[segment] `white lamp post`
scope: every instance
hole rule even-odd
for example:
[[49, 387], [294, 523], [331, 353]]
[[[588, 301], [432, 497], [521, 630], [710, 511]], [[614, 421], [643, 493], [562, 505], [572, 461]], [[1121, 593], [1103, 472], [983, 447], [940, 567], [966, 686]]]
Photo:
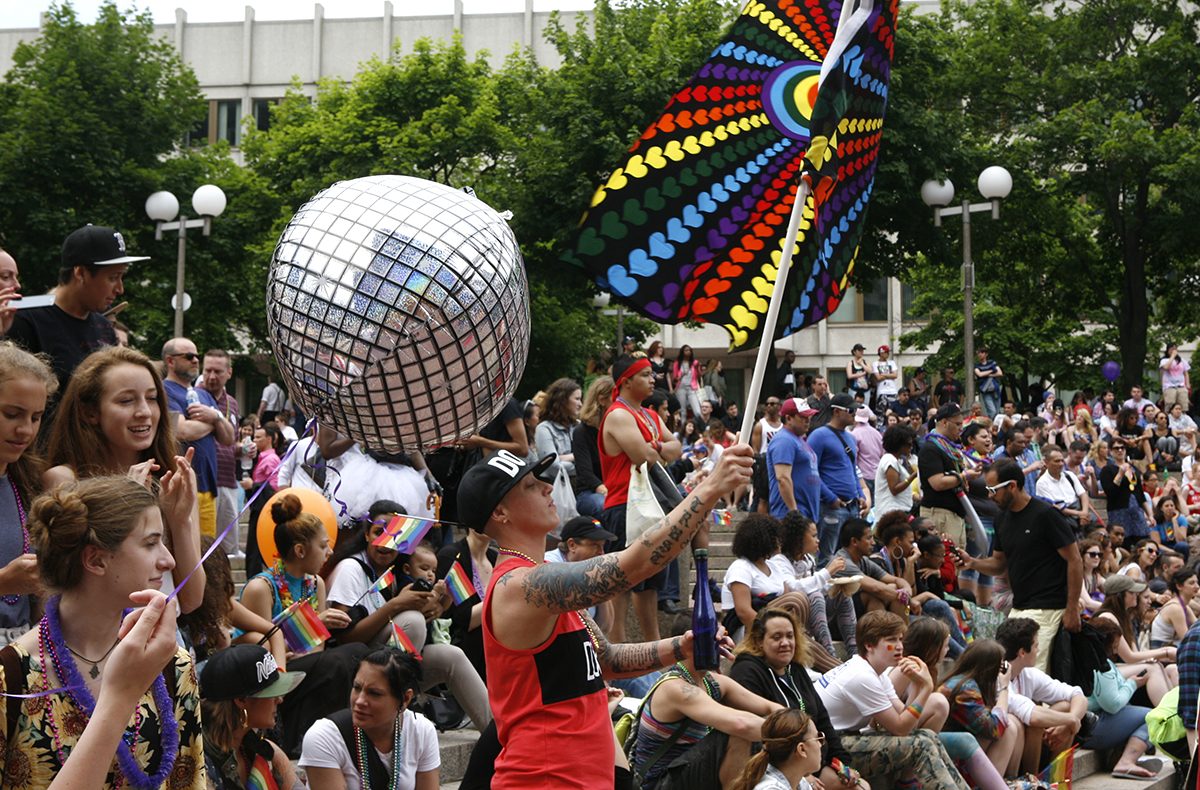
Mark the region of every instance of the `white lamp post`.
[[1004, 167], [990, 166], [981, 172], [978, 178], [979, 193], [990, 202], [974, 204], [964, 198], [960, 206], [949, 207], [954, 197], [954, 185], [948, 180], [937, 181], [927, 180], [921, 187], [921, 199], [933, 209], [935, 227], [940, 227], [943, 216], [962, 215], [962, 283], [964, 299], [964, 321], [965, 405], [969, 408], [974, 400], [974, 342], [973, 309], [974, 268], [971, 252], [971, 235], [970, 216], [972, 212], [990, 211], [993, 219], [999, 219], [1000, 201], [1008, 196], [1013, 184], [1011, 175]]
[[199, 219], [189, 219], [185, 214], [175, 220], [180, 208], [179, 199], [169, 191], [155, 192], [146, 199], [145, 208], [148, 217], [155, 222], [156, 239], [161, 239], [164, 231], [178, 231], [176, 286], [173, 302], [174, 312], [174, 337], [183, 336], [183, 316], [190, 300], [185, 299], [184, 289], [186, 258], [186, 229], [201, 229], [204, 236], [210, 235], [212, 218], [219, 216], [226, 209], [227, 201], [225, 193], [216, 185], [206, 184], [197, 188], [192, 195], [192, 205]]

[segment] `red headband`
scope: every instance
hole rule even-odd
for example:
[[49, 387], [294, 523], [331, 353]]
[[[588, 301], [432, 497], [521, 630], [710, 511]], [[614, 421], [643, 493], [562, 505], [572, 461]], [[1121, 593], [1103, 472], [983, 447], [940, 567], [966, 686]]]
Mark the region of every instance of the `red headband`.
[[641, 357], [633, 362], [630, 366], [617, 377], [614, 383], [614, 388], [612, 397], [614, 401], [619, 397], [619, 391], [622, 384], [642, 371], [648, 369], [651, 365], [650, 360], [645, 357]]

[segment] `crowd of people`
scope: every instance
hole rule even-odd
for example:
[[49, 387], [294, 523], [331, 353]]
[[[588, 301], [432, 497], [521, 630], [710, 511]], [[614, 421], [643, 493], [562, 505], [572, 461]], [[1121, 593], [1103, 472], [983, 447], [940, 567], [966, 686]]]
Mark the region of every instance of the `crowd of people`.
[[[953, 370], [931, 387], [920, 374], [906, 385], [887, 345], [871, 363], [856, 345], [842, 394], [796, 373], [786, 355], [744, 443], [720, 362], [703, 365], [686, 345], [672, 361], [659, 343], [623, 354], [585, 385], [562, 377], [525, 402], [513, 399], [479, 432], [433, 454], [381, 455], [295, 413], [281, 386], [270, 382], [253, 414], [228, 393], [230, 355], [172, 337], [157, 360], [122, 344], [108, 312], [137, 261], [114, 229], [86, 226], [68, 237], [53, 305], [4, 312], [0, 360], [0, 548], [0, 668], [4, 788], [436, 788], [439, 782], [438, 730], [469, 724], [481, 732], [461, 787], [779, 788], [1038, 787], [1038, 773], [1073, 744], [1116, 752], [1113, 776], [1149, 780], [1163, 769], [1147, 724], [1152, 710], [1173, 706], [1194, 744], [1200, 661], [1200, 592], [1191, 543], [1200, 515], [1200, 476], [1185, 364], [1168, 348], [1158, 404], [1137, 387], [1120, 407], [1114, 394], [1046, 401], [1025, 415], [1003, 397], [1001, 368], [980, 351], [981, 411], [964, 412]], [[688, 609], [678, 555], [709, 551], [714, 513], [733, 514], [732, 559], [715, 590], [721, 624], [714, 635], [660, 632], [661, 617]], [[428, 518], [438, 526], [402, 552], [384, 538], [396, 517]], [[229, 565], [244, 557], [249, 581], [238, 591]], [[285, 626], [310, 611], [312, 639]], [[249, 512], [244, 548], [237, 524]], [[625, 641], [633, 623], [643, 641]]]

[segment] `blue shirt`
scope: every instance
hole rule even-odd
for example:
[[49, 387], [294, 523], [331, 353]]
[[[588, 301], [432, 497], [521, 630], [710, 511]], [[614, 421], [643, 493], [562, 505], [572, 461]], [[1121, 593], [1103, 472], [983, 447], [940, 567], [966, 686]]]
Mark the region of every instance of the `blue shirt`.
[[1200, 619], [1189, 628], [1177, 649], [1176, 665], [1179, 671], [1179, 690], [1178, 713], [1186, 729], [1194, 729], [1196, 720], [1198, 694], [1200, 694]]
[[[217, 443], [214, 433], [210, 433], [196, 442], [182, 442], [183, 448], [194, 447], [193, 467], [197, 477], [197, 491], [201, 493], [215, 493], [217, 489], [216, 471], [217, 461], [216, 447]], [[164, 380], [165, 389], [169, 410], [187, 416], [187, 388], [173, 381]], [[214, 408], [218, 408], [215, 399], [202, 387], [195, 387], [195, 391], [199, 397], [200, 404]]]
[[[1038, 456], [1031, 447], [1027, 447], [1020, 457], [1012, 459], [1023, 469], [1027, 468], [1039, 460]], [[1041, 471], [1032, 471], [1025, 474], [1025, 484], [1024, 491], [1032, 496], [1036, 496], [1036, 488], [1037, 480], [1040, 475]], [[992, 456], [993, 460], [997, 460], [1008, 456], [1005, 446], [995, 449]]]
[[781, 464], [790, 466], [795, 501], [799, 512], [814, 522], [819, 518], [822, 493], [822, 482], [818, 472], [817, 457], [804, 439], [786, 428], [775, 433], [767, 447], [766, 461], [769, 484], [769, 507], [772, 517], [781, 518], [790, 510], [780, 494], [775, 465]]
[[849, 431], [843, 430], [838, 432], [849, 447], [854, 456], [853, 460], [831, 426], [823, 426], [809, 434], [809, 445], [817, 456], [821, 479], [824, 487], [832, 494], [823, 497], [823, 501], [830, 502], [838, 498], [847, 502], [863, 497], [856, 466], [857, 446], [855, 438]]

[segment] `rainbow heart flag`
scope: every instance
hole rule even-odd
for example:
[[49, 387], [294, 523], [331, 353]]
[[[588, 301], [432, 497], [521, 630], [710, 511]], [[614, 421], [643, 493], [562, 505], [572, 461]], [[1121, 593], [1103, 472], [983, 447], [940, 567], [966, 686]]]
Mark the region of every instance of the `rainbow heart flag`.
[[393, 549], [399, 553], [408, 554], [415, 548], [435, 524], [437, 520], [405, 515], [397, 515], [391, 519], [383, 532], [371, 544], [378, 546]]
[[416, 648], [411, 640], [401, 627], [393, 623], [392, 626], [392, 635], [389, 641], [389, 645], [397, 648], [404, 652], [411, 654], [419, 661], [424, 660], [421, 654]]
[[1042, 783], [1059, 790], [1066, 790], [1071, 786], [1073, 773], [1073, 759], [1076, 746], [1072, 746], [1054, 758], [1048, 766], [1037, 776]]
[[247, 776], [246, 784], [247, 790], [280, 790], [274, 778], [269, 760], [261, 754], [256, 754]]
[[283, 633], [288, 650], [297, 655], [306, 655], [322, 645], [331, 635], [308, 600], [305, 599], [294, 603], [274, 618], [273, 621], [278, 629]]
[[452, 599], [456, 605], [460, 605], [472, 597], [476, 593], [473, 582], [469, 578], [460, 563], [456, 561], [447, 574], [445, 578], [446, 585]]

